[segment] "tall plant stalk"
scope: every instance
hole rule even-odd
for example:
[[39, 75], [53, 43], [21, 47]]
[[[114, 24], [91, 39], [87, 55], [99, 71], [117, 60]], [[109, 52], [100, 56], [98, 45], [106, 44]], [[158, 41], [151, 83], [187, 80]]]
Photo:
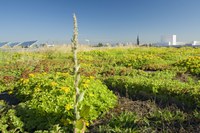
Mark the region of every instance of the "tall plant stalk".
[[[74, 22], [74, 28], [72, 42], [72, 50], [73, 54], [74, 70], [74, 87], [75, 91], [74, 106], [74, 114], [75, 118], [74, 123], [74, 133], [76, 133], [80, 131], [77, 127], [77, 123], [80, 118], [80, 114], [78, 109], [78, 105], [83, 99], [84, 92], [80, 93], [80, 91], [78, 87], [80, 78], [80, 74], [79, 71], [80, 65], [78, 63], [77, 53], [78, 43], [78, 32], [77, 21], [75, 13], [73, 16]], [[83, 130], [82, 132], [84, 132]]]

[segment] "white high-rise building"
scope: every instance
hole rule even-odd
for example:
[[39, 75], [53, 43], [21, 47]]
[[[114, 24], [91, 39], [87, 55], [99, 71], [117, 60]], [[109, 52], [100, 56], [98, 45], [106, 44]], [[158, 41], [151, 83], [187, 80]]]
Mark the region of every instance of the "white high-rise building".
[[165, 46], [176, 45], [177, 43], [176, 39], [176, 35], [171, 35], [169, 36], [162, 36], [161, 38], [161, 42], [158, 44], [161, 46]]
[[176, 35], [172, 35], [172, 45], [176, 45]]

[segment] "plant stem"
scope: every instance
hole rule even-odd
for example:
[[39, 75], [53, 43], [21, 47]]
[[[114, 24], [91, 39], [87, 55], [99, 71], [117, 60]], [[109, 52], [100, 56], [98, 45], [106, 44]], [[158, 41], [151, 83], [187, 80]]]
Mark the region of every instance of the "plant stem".
[[76, 122], [79, 118], [78, 106], [78, 102], [77, 100], [80, 94], [78, 86], [80, 78], [79, 70], [79, 66], [77, 56], [78, 40], [78, 34], [77, 21], [75, 13], [73, 16], [74, 22], [74, 29], [72, 43], [73, 60], [74, 62], [74, 87], [75, 91], [74, 106], [74, 113], [75, 117], [74, 124], [74, 133], [77, 133], [78, 132], [76, 128]]

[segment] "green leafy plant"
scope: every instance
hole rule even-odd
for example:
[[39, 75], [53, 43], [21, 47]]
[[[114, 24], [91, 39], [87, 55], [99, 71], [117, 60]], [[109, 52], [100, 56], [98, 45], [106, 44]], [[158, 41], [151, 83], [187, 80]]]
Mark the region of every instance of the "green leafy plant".
[[137, 126], [137, 122], [141, 120], [140, 119], [139, 117], [136, 113], [130, 112], [124, 112], [117, 116], [115, 115], [113, 115], [110, 121], [106, 124], [102, 126], [99, 126], [96, 132], [109, 132], [107, 133], [113, 132], [113, 133], [115, 132], [124, 133], [139, 132]]
[[174, 65], [180, 67], [184, 68], [189, 72], [195, 75], [200, 75], [200, 57], [198, 56], [191, 56], [186, 59], [182, 60], [181, 60], [175, 63]]
[[4, 133], [14, 132], [15, 133], [19, 133], [24, 131], [23, 129], [23, 125], [24, 125], [22, 121], [21, 121], [19, 117], [16, 116], [16, 110], [13, 109], [7, 105], [4, 101], [0, 100], [0, 131]]
[[[50, 74], [46, 73], [35, 73], [29, 74], [29, 77], [24, 79], [20, 79], [16, 85], [13, 93], [17, 96], [16, 97], [22, 102], [16, 108], [17, 112], [17, 116], [21, 118], [24, 123], [25, 130], [30, 131], [37, 129], [38, 130], [43, 130], [51, 128], [52, 125], [59, 124], [62, 126], [66, 126], [66, 131], [71, 131], [73, 126], [74, 116], [74, 109], [73, 111], [74, 104], [74, 100], [75, 90], [73, 89], [74, 85], [74, 76], [67, 73], [62, 73], [59, 72]], [[116, 96], [112, 92], [108, 90], [106, 86], [102, 84], [102, 82], [98, 80], [93, 77], [83, 77], [82, 75], [79, 86], [80, 90], [85, 92], [85, 97], [78, 107], [78, 110], [80, 110], [80, 120], [84, 120], [84, 123], [88, 125], [91, 122], [100, 116], [102, 113], [107, 111], [112, 108], [116, 105]]]
[[113, 89], [113, 90], [118, 92], [125, 97], [127, 93], [131, 98], [138, 99], [159, 99], [159, 101], [168, 102], [172, 102], [180, 106], [184, 106], [190, 108], [195, 108], [199, 107], [199, 97], [200, 93], [198, 89], [199, 87], [199, 83], [198, 83], [194, 80], [190, 79], [190, 81], [186, 82], [182, 82], [178, 80], [174, 80], [176, 75], [176, 73], [172, 71], [166, 71], [150, 73], [142, 72], [138, 72], [136, 71], [134, 72], [128, 76], [115, 76], [105, 79], [105, 82], [109, 88]]

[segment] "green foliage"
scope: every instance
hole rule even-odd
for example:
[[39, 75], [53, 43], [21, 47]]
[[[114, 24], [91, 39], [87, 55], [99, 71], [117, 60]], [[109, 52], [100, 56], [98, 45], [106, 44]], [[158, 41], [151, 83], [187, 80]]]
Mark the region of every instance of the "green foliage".
[[190, 82], [182, 82], [178, 80], [175, 79], [176, 75], [176, 73], [171, 71], [153, 72], [149, 73], [143, 71], [139, 72], [135, 71], [137, 72], [133, 72], [130, 76], [115, 76], [107, 78], [105, 81], [106, 84], [115, 91], [119, 92], [123, 95], [126, 96], [127, 92], [131, 98], [138, 99], [152, 99], [156, 98], [163, 101], [164, 102], [173, 102], [177, 103], [177, 105], [195, 108], [200, 107], [199, 100], [200, 92], [198, 88], [199, 88], [200, 84], [198, 83], [194, 80], [190, 79]]
[[55, 125], [53, 126], [48, 130], [38, 130], [33, 133], [65, 133], [66, 132], [66, 128], [64, 127], [60, 127], [59, 125]]
[[138, 115], [137, 117], [137, 114], [132, 112], [124, 112], [122, 113], [118, 116], [113, 115], [111, 119], [108, 124], [101, 126], [98, 127], [97, 132], [116, 133], [114, 132], [123, 133], [132, 133], [137, 132], [137, 121], [141, 120], [140, 119]]
[[148, 112], [145, 116], [141, 116], [137, 114], [134, 112], [123, 112], [119, 115], [113, 115], [110, 121], [98, 127], [95, 131], [97, 132], [116, 133], [114, 132], [125, 133], [131, 133], [150, 132], [155, 132], [160, 130], [161, 128], [162, 130], [162, 132], [168, 132], [168, 127], [171, 126], [177, 125], [177, 123], [178, 121], [180, 125], [184, 123], [185, 122], [187, 118], [185, 114], [182, 112], [178, 110], [174, 112], [171, 111], [167, 109], [159, 109], [157, 110], [152, 112]]
[[186, 115], [182, 112], [180, 110], [173, 112], [170, 111], [170, 110], [164, 109], [166, 110], [158, 110], [152, 113], [151, 112], [148, 118], [149, 119], [153, 121], [156, 121], [156, 124], [164, 124], [162, 123], [166, 122], [170, 123], [178, 121], [182, 123], [183, 122], [186, 120]]
[[[17, 108], [17, 115], [21, 117], [22, 121], [24, 121], [24, 126], [26, 130], [30, 131], [34, 129], [42, 130], [47, 129], [51, 127], [51, 125], [60, 124], [60, 125], [68, 127], [68, 131], [72, 129], [72, 124], [74, 119], [73, 112], [73, 108], [74, 96], [75, 92], [73, 88], [73, 77], [67, 73], [61, 73], [59, 72], [55, 74], [49, 74], [45, 73], [39, 74], [29, 74], [29, 78], [25, 79], [20, 79], [18, 83], [15, 88], [15, 94], [21, 101]], [[79, 86], [81, 91], [85, 91], [85, 97], [81, 103], [79, 107], [81, 118], [84, 118], [85, 122], [89, 122], [96, 119], [103, 112], [107, 111], [111, 108], [113, 108], [116, 103], [116, 96], [113, 95], [111, 91], [108, 90], [106, 86], [102, 84], [99, 80], [97, 80], [92, 77], [82, 77], [81, 82]]]
[[4, 133], [11, 133], [9, 132], [18, 133], [23, 132], [23, 125], [24, 125], [22, 121], [21, 121], [19, 117], [16, 116], [16, 110], [12, 109], [10, 109], [10, 107], [3, 102], [5, 101], [0, 101], [0, 131]]
[[[120, 48], [98, 49], [90, 51], [79, 51], [78, 58], [80, 62], [80, 74], [84, 75], [81, 79], [79, 87], [85, 93], [84, 98], [79, 108], [81, 119], [87, 120], [82, 123], [87, 125], [107, 111], [116, 104], [116, 97], [112, 95], [98, 79], [102, 81], [111, 89], [129, 97], [140, 100], [153, 99], [157, 101], [169, 103], [175, 103], [182, 107], [186, 107], [190, 110], [197, 109], [191, 117], [194, 122], [199, 123], [200, 94], [199, 65], [199, 58], [200, 48], [145, 48], [141, 47], [139, 48]], [[3, 52], [0, 53], [0, 81], [0, 93], [5, 91], [18, 97], [22, 102], [14, 108], [15, 112], [10, 114], [16, 117], [15, 121], [22, 121], [23, 127], [19, 125], [12, 126], [13, 121], [7, 126], [3, 122], [2, 129], [5, 125], [5, 131], [11, 131], [25, 129], [32, 132], [38, 130], [38, 132], [63, 132], [72, 130], [73, 111], [73, 96], [74, 92], [72, 91], [73, 79], [71, 75], [73, 71], [72, 55], [63, 51], [53, 50], [47, 51], [35, 51]], [[154, 123], [168, 123], [169, 120], [175, 121], [176, 112], [160, 111], [162, 112], [155, 112], [147, 117], [145, 126], [142, 126], [145, 132], [155, 131], [147, 125], [160, 125]], [[4, 107], [0, 120], [7, 116], [6, 121], [9, 119], [7, 113], [10, 108]], [[135, 129], [127, 127], [122, 130], [129, 132], [135, 132]], [[116, 130], [113, 129], [109, 131], [124, 132], [116, 127]], [[167, 117], [168, 115], [173, 117]]]
[[97, 47], [103, 47], [104, 45], [102, 43], [98, 43]]
[[200, 122], [200, 112], [197, 110], [196, 109], [193, 113], [194, 117], [198, 119]]
[[183, 68], [184, 68], [189, 72], [195, 75], [200, 75], [200, 57], [198, 56], [192, 56], [190, 57], [186, 58], [188, 59], [181, 60], [176, 63], [175, 62], [175, 66], [177, 66]]

